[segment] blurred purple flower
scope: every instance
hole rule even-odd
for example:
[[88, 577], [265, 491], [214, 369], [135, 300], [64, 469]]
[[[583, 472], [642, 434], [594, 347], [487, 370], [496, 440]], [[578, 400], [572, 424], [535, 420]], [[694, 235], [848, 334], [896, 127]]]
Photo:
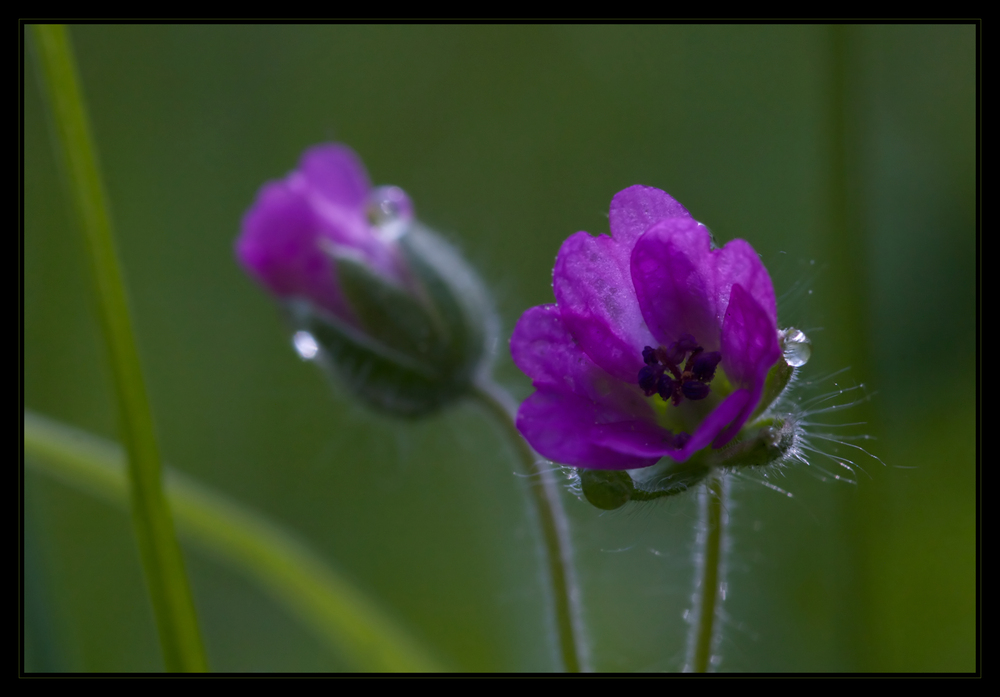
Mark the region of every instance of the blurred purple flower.
[[298, 167], [283, 180], [268, 182], [259, 191], [255, 202], [242, 219], [242, 233], [236, 243], [236, 254], [243, 267], [270, 292], [282, 299], [303, 298], [349, 324], [357, 325], [357, 319], [338, 283], [335, 258], [344, 257], [359, 261], [397, 285], [406, 286], [406, 274], [394, 241], [412, 218], [412, 206], [405, 192], [395, 186], [372, 189], [365, 167], [352, 149], [340, 144], [321, 144], [305, 150]]
[[774, 291], [769, 275], [749, 243], [738, 239], [713, 250], [710, 232], [669, 195], [652, 187], [634, 186], [617, 193], [610, 206], [610, 237], [578, 232], [563, 242], [552, 274], [556, 304], [531, 308], [520, 318], [511, 340], [512, 359], [532, 379], [536, 391], [520, 407], [516, 425], [537, 452], [561, 464], [594, 469], [630, 469], [651, 466], [666, 456], [680, 463], [710, 444], [718, 449], [732, 440], [758, 406], [769, 370], [781, 357]]

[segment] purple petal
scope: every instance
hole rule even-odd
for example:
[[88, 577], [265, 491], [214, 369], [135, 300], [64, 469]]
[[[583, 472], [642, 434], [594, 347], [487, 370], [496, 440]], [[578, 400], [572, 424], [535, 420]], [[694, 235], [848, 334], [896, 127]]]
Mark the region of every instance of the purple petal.
[[542, 387], [521, 404], [517, 418], [517, 428], [536, 451], [545, 457], [559, 463], [577, 467], [604, 469], [630, 469], [650, 466], [658, 460], [659, 456], [638, 456], [603, 447], [593, 440], [602, 432], [594, 427], [613, 417], [602, 405], [570, 393]]
[[777, 326], [772, 317], [740, 283], [732, 284], [730, 300], [726, 311], [722, 337], [722, 366], [727, 376], [734, 386], [746, 389], [750, 395], [747, 402], [729, 426], [717, 436], [713, 444], [716, 448], [724, 445], [735, 436], [759, 402], [769, 370], [781, 357]]
[[630, 249], [639, 237], [653, 224], [663, 219], [675, 217], [689, 218], [690, 214], [684, 207], [664, 191], [651, 187], [636, 185], [623, 190], [614, 196], [610, 206], [609, 215], [610, 230], [614, 239]]
[[612, 423], [592, 427], [591, 441], [597, 446], [635, 457], [657, 458], [667, 456], [678, 462], [684, 462], [695, 452], [709, 445], [721, 430], [742, 412], [750, 396], [748, 390], [737, 390], [720, 403], [702, 422], [682, 448], [676, 449], [673, 445], [673, 439], [666, 430], [648, 422], [636, 422]]
[[566, 240], [559, 251], [553, 273], [553, 289], [565, 325], [587, 355], [599, 366], [620, 380], [633, 383], [644, 364], [641, 352], [643, 347], [651, 344], [651, 337], [645, 326], [632, 285], [629, 263], [630, 249], [608, 236], [591, 237], [586, 232], [579, 232]]
[[741, 284], [736, 283], [732, 287], [722, 332], [722, 364], [728, 378], [736, 387], [749, 387], [760, 381], [781, 355], [776, 324], [769, 314]]
[[674, 434], [654, 423], [634, 420], [592, 426], [591, 439], [595, 444], [632, 457], [659, 458], [665, 455], [672, 455], [677, 452], [674, 443]]
[[690, 455], [714, 442], [720, 448], [718, 434], [732, 424], [739, 420], [741, 427], [748, 414], [747, 407], [752, 401], [752, 395], [748, 390], [739, 389], [727, 396], [699, 425], [692, 437], [677, 456], [673, 457], [679, 461], [685, 461]]
[[[300, 195], [311, 207], [317, 220], [317, 233], [322, 240], [323, 250], [328, 255], [357, 257], [385, 276], [399, 283], [403, 282], [401, 263], [393, 246], [381, 236], [378, 228], [370, 222], [368, 208], [375, 203], [368, 176], [363, 164], [353, 150], [341, 144], [322, 144], [307, 150], [300, 160], [299, 169], [291, 173], [286, 181], [290, 190]], [[394, 197], [393, 203], [402, 206], [407, 214], [412, 214], [412, 207], [404, 191], [395, 187], [383, 187], [378, 193], [391, 192]]]
[[777, 315], [775, 294], [769, 274], [759, 256], [747, 241], [740, 239], [734, 239], [727, 243], [722, 249], [713, 251], [713, 264], [716, 270], [716, 292], [718, 316], [720, 327], [724, 321], [723, 313], [730, 303], [731, 288], [735, 284], [740, 284], [767, 314], [773, 326], [777, 328]]
[[671, 218], [655, 224], [638, 239], [631, 257], [631, 274], [640, 307], [648, 328], [661, 345], [669, 345], [684, 334], [691, 334], [706, 351], [718, 350], [721, 322], [718, 318], [714, 301], [715, 276], [712, 264], [709, 233], [706, 228], [691, 218]]
[[305, 297], [341, 317], [350, 317], [351, 313], [337, 287], [334, 270], [327, 256], [320, 248], [318, 229], [320, 224], [308, 203], [299, 195], [290, 190], [286, 182], [271, 182], [262, 187], [255, 202], [243, 218], [242, 233], [236, 244], [236, 254], [241, 264], [262, 284], [275, 294], [282, 297], [300, 296]]
[[512, 356], [516, 365], [531, 378], [537, 388], [549, 387], [556, 391], [567, 392], [603, 405], [612, 421], [639, 419], [654, 421], [653, 410], [637, 386], [636, 381], [624, 382], [616, 379], [593, 362], [576, 343], [563, 322], [559, 308], [553, 304], [531, 308], [523, 314], [515, 328], [510, 343]]
[[344, 145], [330, 143], [315, 146], [305, 151], [300, 160], [298, 169], [310, 189], [324, 198], [329, 202], [340, 207], [362, 211], [367, 204], [371, 185], [365, 167], [354, 151]]

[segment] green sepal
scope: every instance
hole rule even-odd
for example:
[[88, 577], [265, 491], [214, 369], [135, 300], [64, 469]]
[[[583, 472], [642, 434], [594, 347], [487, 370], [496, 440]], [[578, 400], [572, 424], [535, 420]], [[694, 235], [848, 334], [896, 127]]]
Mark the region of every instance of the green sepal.
[[711, 452], [708, 457], [712, 465], [720, 468], [733, 469], [749, 467], [763, 467], [779, 463], [789, 457], [796, 447], [797, 434], [794, 421], [790, 419], [767, 418], [743, 429], [737, 439], [720, 449]]
[[294, 326], [311, 334], [322, 349], [320, 357], [323, 363], [340, 377], [343, 384], [358, 397], [374, 408], [400, 416], [417, 416], [431, 412], [466, 393], [469, 386], [467, 381], [456, 380], [439, 366], [397, 350], [373, 338], [332, 316], [316, 312], [309, 304], [302, 301], [293, 301], [287, 305]]
[[442, 357], [451, 365], [453, 373], [471, 376], [479, 369], [485, 357], [488, 344], [497, 332], [495, 315], [488, 294], [478, 278], [465, 261], [442, 239], [418, 223], [413, 223], [399, 241], [399, 247], [417, 288], [430, 312], [444, 347]]
[[619, 508], [632, 499], [636, 491], [633, 481], [627, 472], [620, 470], [579, 469], [578, 474], [583, 495], [594, 506], [603, 510], [613, 510]]
[[294, 328], [309, 332], [323, 350], [320, 360], [336, 373], [350, 390], [374, 408], [402, 416], [417, 416], [431, 412], [468, 393], [479, 370], [483, 369], [488, 341], [495, 335], [495, 321], [487, 293], [472, 270], [443, 240], [415, 222], [398, 238], [397, 247], [405, 271], [401, 282], [383, 276], [351, 254], [333, 255], [337, 283], [353, 313], [352, 321], [344, 320], [314, 306], [308, 300], [296, 299], [286, 303]]
[[786, 363], [783, 358], [779, 358], [778, 362], [770, 369], [766, 377], [764, 388], [761, 398], [756, 408], [749, 417], [748, 422], [752, 422], [766, 412], [782, 394], [791, 380], [795, 372], [795, 368]]
[[705, 451], [695, 453], [684, 462], [676, 462], [667, 457], [662, 458], [660, 462], [650, 467], [629, 471], [635, 484], [636, 493], [633, 497], [634, 500], [649, 500], [684, 493], [704, 480], [711, 473], [711, 466], [706, 462]]
[[373, 270], [365, 263], [352, 257], [339, 256], [334, 259], [339, 286], [367, 336], [395, 352], [409, 356], [421, 363], [431, 364], [441, 356], [443, 336], [423, 304], [406, 290], [395, 284]]
[[580, 486], [585, 498], [594, 506], [603, 510], [613, 510], [619, 508], [629, 501], [646, 501], [682, 494], [698, 484], [709, 475], [711, 468], [699, 452], [683, 463], [678, 463], [665, 458], [651, 467], [634, 470], [617, 470], [579, 469]]

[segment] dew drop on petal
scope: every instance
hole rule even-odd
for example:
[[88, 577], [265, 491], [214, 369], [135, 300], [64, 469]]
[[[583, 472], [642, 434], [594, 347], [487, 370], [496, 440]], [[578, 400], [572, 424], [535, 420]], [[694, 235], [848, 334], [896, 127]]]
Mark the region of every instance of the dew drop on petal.
[[292, 340], [295, 350], [303, 360], [311, 360], [315, 358], [319, 351], [319, 346], [312, 334], [306, 331], [298, 331], [294, 333]]
[[790, 328], [782, 332], [782, 348], [784, 358], [787, 364], [793, 367], [800, 367], [806, 364], [811, 356], [811, 342], [805, 334], [800, 330], [794, 328]]

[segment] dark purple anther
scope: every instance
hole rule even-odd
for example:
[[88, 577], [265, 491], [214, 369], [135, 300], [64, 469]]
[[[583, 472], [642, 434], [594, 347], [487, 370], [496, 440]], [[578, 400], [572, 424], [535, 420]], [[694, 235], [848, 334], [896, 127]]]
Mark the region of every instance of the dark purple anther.
[[658, 381], [662, 373], [662, 369], [657, 366], [648, 365], [639, 370], [638, 384], [647, 396], [650, 396], [657, 392], [658, 386]]
[[668, 360], [675, 365], [682, 363], [685, 356], [685, 351], [680, 348], [680, 342], [672, 342], [667, 349], [664, 350], [664, 354], [667, 360]]
[[692, 374], [696, 380], [707, 383], [713, 379], [716, 368], [721, 360], [721, 353], [717, 351], [706, 353], [702, 353], [695, 358], [692, 368]]
[[649, 346], [643, 347], [642, 355], [643, 359], [647, 366], [657, 363], [656, 349]]
[[661, 375], [657, 388], [657, 392], [661, 398], [665, 401], [673, 400], [675, 406], [679, 401], [676, 399], [679, 382], [675, 381], [665, 375]]
[[701, 382], [694, 380], [690, 380], [684, 382], [681, 388], [683, 395], [690, 400], [700, 400], [706, 398], [710, 391], [709, 386]]

